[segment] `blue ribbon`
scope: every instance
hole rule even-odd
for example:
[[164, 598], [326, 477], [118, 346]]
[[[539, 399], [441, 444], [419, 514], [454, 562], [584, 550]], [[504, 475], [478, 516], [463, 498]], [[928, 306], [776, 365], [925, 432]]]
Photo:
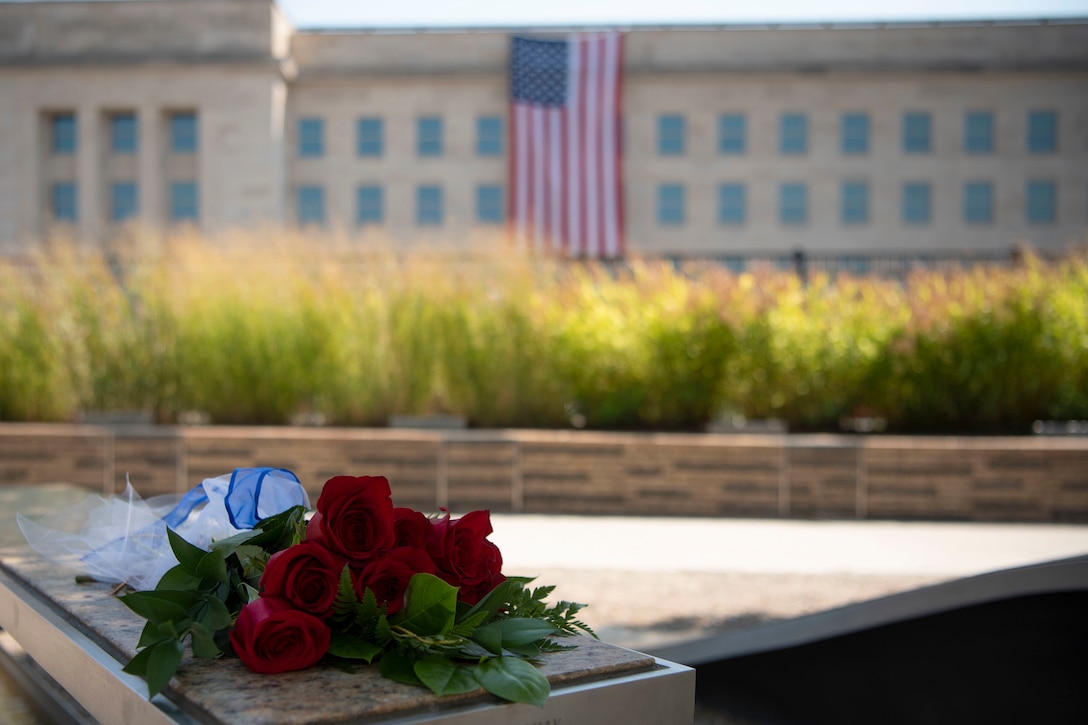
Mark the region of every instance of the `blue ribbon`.
[[[225, 500], [225, 505], [231, 525], [238, 529], [252, 529], [264, 518], [259, 511], [262, 494], [269, 505], [264, 508], [269, 516], [284, 511], [294, 506], [307, 505], [307, 496], [296, 474], [286, 469], [269, 467], [237, 468], [232, 474]], [[191, 489], [172, 510], [162, 518], [168, 527], [175, 529], [188, 518], [196, 507], [208, 502], [208, 496], [202, 484]]]

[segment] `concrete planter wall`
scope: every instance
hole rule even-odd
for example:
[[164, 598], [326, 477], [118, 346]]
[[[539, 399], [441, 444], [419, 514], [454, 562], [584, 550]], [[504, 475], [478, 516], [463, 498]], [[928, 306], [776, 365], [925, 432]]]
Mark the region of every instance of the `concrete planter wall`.
[[443, 505], [460, 512], [473, 508], [535, 513], [800, 518], [1088, 522], [1088, 438], [938, 437], [806, 435], [642, 434], [571, 431], [368, 429], [252, 427], [179, 427], [17, 424], [0, 424], [0, 485], [65, 482], [108, 493], [123, 489], [126, 473], [142, 495], [184, 491], [202, 480], [243, 466], [270, 465], [293, 469], [314, 495], [333, 474], [384, 475], [390, 479], [396, 503], [430, 510]]

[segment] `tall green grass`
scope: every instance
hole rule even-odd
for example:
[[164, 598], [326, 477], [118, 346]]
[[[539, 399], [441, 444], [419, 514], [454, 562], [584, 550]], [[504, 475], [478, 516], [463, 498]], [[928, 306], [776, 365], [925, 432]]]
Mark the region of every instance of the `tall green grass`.
[[284, 424], [301, 414], [318, 413], [333, 425], [383, 425], [391, 414], [460, 413], [478, 427], [586, 425], [595, 428], [684, 430], [700, 428], [721, 412], [785, 419], [793, 430], [834, 430], [845, 416], [876, 415], [899, 431], [1026, 432], [1037, 418], [1088, 418], [1088, 259], [1081, 254], [1048, 265], [1029, 255], [1018, 267], [916, 272], [906, 280], [816, 276], [804, 283], [790, 273], [762, 270], [736, 275], [712, 266], [676, 269], [667, 264], [638, 259], [621, 268], [524, 257], [485, 248], [463, 251], [426, 247], [397, 252], [273, 233], [221, 238], [132, 236], [127, 244], [96, 251], [65, 244], [46, 245], [21, 258], [0, 260], [0, 420], [69, 420], [91, 410], [143, 410], [168, 423], [186, 411], [201, 411], [218, 423]]

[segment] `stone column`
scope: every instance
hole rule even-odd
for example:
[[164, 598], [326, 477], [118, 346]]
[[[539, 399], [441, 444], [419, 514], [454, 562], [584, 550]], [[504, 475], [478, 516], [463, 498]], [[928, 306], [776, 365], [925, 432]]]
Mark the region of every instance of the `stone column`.
[[93, 106], [82, 105], [77, 108], [77, 141], [76, 178], [78, 186], [78, 225], [80, 241], [84, 244], [96, 245], [101, 242], [103, 217], [106, 211], [105, 204], [108, 200], [108, 189], [103, 187], [103, 178], [100, 148], [101, 144], [101, 122], [99, 109]]
[[140, 202], [140, 217], [143, 222], [153, 227], [161, 227], [167, 223], [169, 213], [163, 162], [164, 146], [162, 141], [164, 124], [162, 111], [156, 106], [145, 104], [137, 108], [138, 120], [138, 155], [137, 176], [139, 184]]

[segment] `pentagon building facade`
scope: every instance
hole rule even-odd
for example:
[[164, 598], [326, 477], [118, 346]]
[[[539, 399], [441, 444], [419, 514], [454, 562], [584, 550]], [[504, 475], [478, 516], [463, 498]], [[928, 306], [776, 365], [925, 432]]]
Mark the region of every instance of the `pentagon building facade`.
[[[13, 251], [59, 224], [91, 244], [132, 220], [158, 225], [189, 223], [209, 232], [267, 224], [312, 227], [410, 242], [431, 237], [466, 244], [474, 235], [503, 228], [509, 167], [507, 54], [510, 34], [563, 34], [592, 28], [298, 30], [271, 0], [131, 0], [123, 2], [0, 2], [0, 250]], [[628, 249], [649, 254], [712, 257], [758, 254], [924, 255], [1006, 251], [1018, 241], [1055, 251], [1084, 238], [1088, 226], [1088, 19], [1063, 21], [769, 26], [625, 27], [622, 135]]]

